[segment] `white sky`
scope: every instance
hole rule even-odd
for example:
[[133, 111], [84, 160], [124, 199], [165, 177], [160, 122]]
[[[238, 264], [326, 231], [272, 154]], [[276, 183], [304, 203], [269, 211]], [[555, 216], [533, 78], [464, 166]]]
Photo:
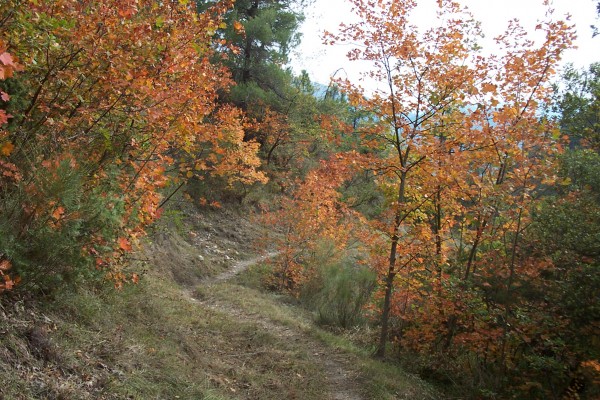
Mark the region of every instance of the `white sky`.
[[[327, 46], [322, 44], [323, 31], [337, 32], [337, 28], [342, 21], [349, 22], [356, 19], [347, 0], [314, 0], [314, 3], [304, 10], [306, 19], [301, 29], [303, 36], [301, 43], [292, 56], [292, 66], [296, 74], [305, 68], [313, 81], [325, 84], [329, 83], [330, 76], [342, 67], [344, 71], [338, 72], [338, 77], [347, 77], [357, 83], [361, 71], [369, 65], [348, 62], [346, 54], [352, 47], [348, 45]], [[533, 30], [538, 20], [544, 17], [545, 9], [542, 5], [542, 0], [458, 0], [470, 9], [476, 20], [481, 21], [483, 30], [486, 37], [486, 42], [504, 32], [509, 19], [518, 18], [525, 28]], [[596, 20], [595, 0], [554, 0], [552, 6], [556, 10], [555, 14], [558, 18], [570, 13], [572, 22], [576, 25], [578, 37], [575, 43], [578, 48], [565, 54], [563, 62], [571, 62], [578, 67], [584, 67], [593, 62], [600, 61], [600, 35], [592, 40], [591, 24], [600, 25], [600, 21]], [[431, 13], [435, 13], [434, 0], [419, 0], [418, 12], [415, 16], [415, 25], [426, 26], [424, 21], [431, 20]], [[484, 47], [488, 47], [488, 43], [483, 43]]]

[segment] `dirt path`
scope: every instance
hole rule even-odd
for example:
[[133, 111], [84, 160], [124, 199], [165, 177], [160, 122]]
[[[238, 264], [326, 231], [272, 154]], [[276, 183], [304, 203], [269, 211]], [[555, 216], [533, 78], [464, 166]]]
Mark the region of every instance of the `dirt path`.
[[239, 261], [232, 266], [231, 268], [215, 277], [207, 279], [204, 283], [211, 283], [227, 281], [228, 280], [243, 272], [251, 266], [255, 265], [263, 261], [277, 256], [280, 252], [269, 252], [267, 254], [249, 259], [247, 260]]
[[[233, 316], [236, 320], [254, 324], [273, 335], [281, 339], [295, 342], [307, 351], [310, 357], [317, 365], [321, 365], [327, 379], [328, 384], [329, 400], [362, 400], [358, 390], [358, 377], [348, 356], [334, 351], [298, 328], [288, 326], [257, 313], [251, 312], [231, 303], [216, 298], [210, 297], [199, 300], [190, 293], [190, 300], [210, 309]], [[266, 259], [276, 256], [278, 253], [273, 252], [262, 256], [239, 262], [225, 272], [211, 279], [204, 281], [202, 285], [209, 287], [227, 281], [252, 266]]]

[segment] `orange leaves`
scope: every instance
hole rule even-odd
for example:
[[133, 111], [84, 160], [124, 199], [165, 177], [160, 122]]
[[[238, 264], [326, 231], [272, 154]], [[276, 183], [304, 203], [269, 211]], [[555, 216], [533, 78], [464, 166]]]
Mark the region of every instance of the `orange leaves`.
[[60, 206], [56, 208], [52, 214], [52, 217], [57, 221], [61, 219], [65, 212], [65, 209], [61, 206]]
[[11, 290], [14, 286], [20, 282], [20, 278], [17, 277], [14, 281], [8, 274], [8, 271], [13, 267], [9, 260], [3, 258], [0, 262], [0, 275], [1, 279], [0, 284], [0, 293], [1, 293], [7, 290]]
[[8, 123], [8, 120], [11, 116], [8, 114], [7, 114], [5, 110], [0, 110], [0, 125], [2, 125]]
[[[384, 277], [393, 276], [381, 298], [392, 298], [390, 308], [383, 307], [381, 326], [387, 326], [388, 311], [402, 320], [404, 340], [419, 348], [434, 350], [433, 343], [443, 341], [473, 350], [495, 353], [494, 342], [503, 332], [493, 324], [489, 310], [484, 310], [482, 295], [476, 291], [462, 293], [457, 281], [469, 288], [471, 278], [479, 280], [477, 290], [488, 291], [514, 289], [517, 278], [536, 279], [544, 263], [517, 262], [520, 234], [530, 221], [529, 209], [540, 181], [552, 175], [552, 158], [556, 155], [557, 141], [544, 134], [553, 128], [539, 119], [538, 105], [548, 102], [550, 78], [564, 49], [570, 46], [573, 33], [571, 28], [560, 22], [545, 21], [539, 28], [547, 31], [546, 43], [534, 43], [515, 22], [499, 40], [505, 45], [504, 53], [486, 57], [472, 48], [481, 31], [468, 12], [455, 1], [439, 1], [437, 15], [431, 18], [438, 24], [425, 32], [410, 24], [410, 15], [416, 6], [415, 1], [351, 0], [362, 22], [340, 26], [340, 34], [327, 34], [328, 41], [361, 45], [349, 52], [349, 59], [370, 61], [374, 68], [364, 74], [382, 89], [367, 97], [363, 88], [346, 81], [338, 82], [354, 105], [374, 116], [376, 121], [360, 125], [353, 137], [359, 149], [373, 155], [370, 161], [355, 159], [361, 167], [377, 175], [373, 182], [384, 199], [381, 212], [366, 223], [380, 235], [380, 241], [372, 241], [373, 265]], [[307, 214], [316, 221], [324, 216]]]
[[345, 247], [359, 228], [360, 216], [347, 207], [341, 200], [341, 194], [338, 190], [342, 183], [351, 176], [353, 168], [347, 164], [347, 159], [341, 155], [329, 160], [322, 160], [320, 167], [310, 172], [302, 182], [298, 182], [292, 197], [282, 199], [281, 209], [265, 214], [263, 223], [277, 227], [284, 235], [267, 239], [276, 245], [281, 254], [274, 262], [276, 278], [272, 284], [296, 294], [304, 282], [314, 274], [315, 262], [324, 262], [315, 258], [323, 246], [331, 246], [327, 256], [331, 262], [341, 256]]
[[[10, 156], [14, 149], [14, 145], [10, 142], [8, 141], [1, 144], [0, 145], [0, 154], [1, 154], [6, 157]], [[0, 121], [1, 123], [1, 119]]]
[[[3, 80], [12, 77], [13, 71], [22, 69], [21, 67], [6, 50], [6, 43], [0, 39], [0, 80]], [[6, 157], [10, 156], [14, 149], [14, 145], [9, 141], [2, 141], [4, 134], [0, 129], [0, 154]], [[0, 126], [7, 123], [11, 115], [7, 113], [4, 109], [0, 109]], [[4, 91], [0, 91], [0, 99], [7, 103], [10, 99], [10, 95]]]
[[495, 93], [497, 89], [497, 86], [493, 84], [485, 82], [485, 83], [482, 84], [482, 89], [483, 93]]
[[14, 62], [12, 57], [9, 53], [5, 52], [4, 51], [1, 55], [0, 53], [0, 62], [6, 66], [13, 65], [14, 65]]
[[[89, 255], [101, 261], [98, 267], [115, 268], [113, 262], [129, 252], [146, 227], [160, 215], [161, 191], [171, 180], [182, 178], [168, 172], [178, 170], [175, 164], [183, 165], [182, 175], [202, 177], [208, 175], [223, 177], [229, 184], [263, 182], [267, 179], [260, 170], [259, 143], [244, 140], [245, 121], [241, 111], [218, 104], [219, 93], [227, 91], [232, 83], [229, 72], [214, 62], [220, 38], [213, 35], [223, 26], [223, 16], [233, 2], [229, 0], [216, 2], [201, 13], [190, 0], [170, 1], [109, 0], [97, 2], [58, 0], [53, 2], [18, 2], [3, 30], [0, 42], [0, 79], [9, 78], [22, 68], [13, 54], [17, 53], [25, 60], [35, 60], [23, 76], [23, 103], [32, 105], [22, 117], [18, 135], [0, 130], [0, 187], [18, 198], [17, 183], [26, 178], [27, 204], [22, 205], [23, 221], [34, 220], [52, 228], [53, 234], [58, 234], [76, 219], [85, 224], [99, 223], [94, 218], [110, 220], [110, 227], [75, 237], [73, 248], [105, 249]], [[81, 209], [92, 209], [98, 212], [76, 214], [73, 197]], [[48, 38], [45, 55], [40, 57], [40, 38]], [[0, 125], [7, 123], [10, 117], [0, 106]], [[8, 93], [0, 92], [0, 103], [11, 100]], [[244, 26], [237, 20], [232, 28], [242, 33]], [[27, 233], [29, 221], [14, 229]], [[31, 17], [32, 22], [25, 32], [22, 27]], [[96, 196], [93, 201], [86, 197], [91, 193]], [[7, 7], [2, 3], [0, 13]]]
[[123, 237], [121, 237], [117, 239], [117, 241], [119, 249], [120, 249], [127, 252], [132, 250], [132, 247], [128, 239]]
[[244, 32], [244, 28], [241, 22], [237, 21], [234, 21], [233, 24], [234, 30], [235, 28], [236, 33], [241, 34], [245, 33]]
[[[28, 89], [19, 92], [19, 123], [4, 129], [11, 117], [5, 110], [12, 93], [0, 92], [0, 199], [3, 204], [14, 204], [9, 221], [14, 222], [14, 235], [24, 242], [19, 265], [46, 266], [56, 274], [86, 267], [95, 260], [97, 268], [107, 271], [115, 282], [139, 282], [139, 275], [121, 272], [120, 268], [148, 225], [159, 216], [162, 191], [176, 175], [177, 163], [188, 166], [181, 173], [194, 172], [198, 176], [217, 175], [229, 182], [251, 183], [265, 181], [267, 177], [259, 170], [258, 143], [244, 140], [244, 121], [241, 111], [221, 106], [217, 100], [219, 94], [228, 90], [232, 82], [228, 71], [214, 62], [220, 38], [213, 35], [219, 27], [223, 27], [223, 15], [232, 4], [232, 0], [218, 1], [200, 13], [192, 1], [124, 0], [89, 1], [58, 0], [50, 2], [0, 2], [0, 15], [9, 12], [10, 18], [3, 20], [0, 44], [0, 80], [13, 78], [22, 68], [15, 54], [28, 61], [27, 74], [19, 74], [19, 86]], [[7, 274], [11, 264], [5, 260], [0, 263], [0, 291], [11, 288], [15, 283]], [[30, 252], [28, 242], [45, 243], [40, 237], [53, 244], [53, 239], [60, 236], [57, 245]], [[72, 257], [55, 257], [62, 245]], [[232, 28], [241, 32], [244, 26], [238, 21]], [[0, 248], [0, 260], [9, 252]], [[44, 275], [38, 271], [27, 276]]]
[[[15, 60], [10, 54], [6, 52], [6, 43], [0, 38], [0, 80], [8, 78], [12, 76], [14, 71], [19, 71], [23, 69], [21, 65], [17, 64]], [[9, 138], [8, 132], [2, 130], [2, 125], [7, 124], [9, 120], [12, 116], [3, 109], [0, 109], [0, 156], [9, 157], [13, 153], [15, 146]], [[22, 176], [18, 168], [14, 163], [0, 160], [0, 188], [4, 182], [18, 182]], [[10, 95], [4, 91], [0, 91], [0, 99], [7, 103], [10, 99]]]
[[137, 2], [139, 1], [135, 0], [125, 0], [120, 3], [120, 4], [118, 8], [118, 13], [120, 17], [128, 19], [132, 18], [138, 11]]

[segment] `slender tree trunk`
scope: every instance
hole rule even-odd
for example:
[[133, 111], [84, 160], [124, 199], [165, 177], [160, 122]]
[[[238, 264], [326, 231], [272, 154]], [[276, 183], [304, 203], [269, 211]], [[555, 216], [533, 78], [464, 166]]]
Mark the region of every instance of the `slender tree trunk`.
[[[437, 186], [437, 190], [434, 199], [434, 206], [435, 210], [434, 221], [435, 249], [435, 259], [439, 282], [441, 287], [442, 279], [442, 236], [441, 232], [442, 228], [442, 186], [440, 182]], [[444, 126], [443, 124], [437, 137], [439, 141], [439, 149], [437, 153], [437, 161], [438, 177], [441, 178], [443, 174], [444, 162], [443, 155], [445, 155], [445, 146], [446, 138], [444, 134]], [[447, 152], [448, 155], [451, 155], [451, 152]]]
[[464, 281], [468, 279], [472, 269], [474, 270], [473, 264], [475, 260], [477, 249], [481, 239], [484, 230], [487, 224], [487, 219], [484, 219], [480, 224], [477, 230], [475, 239], [471, 248], [468, 259], [464, 277]]
[[435, 246], [436, 266], [440, 283], [441, 285], [442, 277], [442, 239], [441, 235], [442, 223], [441, 189], [441, 186], [438, 186], [436, 195], [435, 200], [435, 220], [434, 224], [435, 242]]
[[519, 208], [516, 230], [512, 245], [510, 262], [509, 267], [509, 275], [506, 288], [507, 298], [505, 302], [504, 324], [503, 331], [501, 358], [505, 370], [504, 374], [506, 374], [506, 370], [508, 369], [506, 361], [506, 342], [509, 329], [509, 321], [512, 309], [512, 297], [513, 285], [515, 277], [515, 271], [517, 256], [517, 248], [520, 237], [522, 222], [523, 206], [523, 197], [522, 202]]
[[[377, 350], [375, 354], [378, 357], [384, 357], [385, 355], [388, 336], [389, 330], [389, 317], [391, 306], [391, 295], [392, 295], [394, 286], [393, 283], [396, 273], [391, 265], [386, 276], [385, 295], [384, 302], [382, 311], [381, 322], [381, 328], [379, 342]], [[391, 251], [395, 252], [395, 248]]]
[[378, 357], [384, 357], [389, 333], [389, 316], [391, 308], [391, 298], [394, 288], [394, 279], [396, 275], [396, 260], [402, 217], [402, 206], [405, 201], [406, 172], [401, 172], [400, 183], [398, 195], [398, 207], [395, 215], [394, 222], [393, 232], [390, 251], [388, 270], [385, 281], [385, 294], [383, 307], [381, 317], [381, 331], [377, 350], [375, 354]]

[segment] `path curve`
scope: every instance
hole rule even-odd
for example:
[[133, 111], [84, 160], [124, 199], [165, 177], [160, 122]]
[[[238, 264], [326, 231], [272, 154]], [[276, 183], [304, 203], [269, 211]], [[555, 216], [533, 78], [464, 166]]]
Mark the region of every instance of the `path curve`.
[[252, 266], [269, 259], [275, 257], [281, 253], [277, 251], [275, 252], [269, 252], [263, 255], [245, 260], [236, 262], [232, 267], [218, 275], [214, 277], [206, 279], [203, 283], [210, 283], [226, 281], [234, 277], [247, 269]]
[[[253, 313], [251, 314], [233, 304], [224, 302], [214, 298], [205, 298], [199, 300], [190, 293], [190, 300], [213, 310], [233, 316], [238, 320], [255, 324], [279, 338], [304, 342], [310, 351], [310, 357], [323, 367], [324, 372], [327, 377], [330, 400], [364, 400], [358, 393], [357, 388], [357, 377], [351, 366], [351, 361], [341, 353], [334, 352], [324, 344], [297, 329], [291, 328], [268, 318]], [[250, 267], [267, 259], [277, 256], [280, 252], [270, 252], [261, 256], [237, 262], [228, 270], [215, 277], [204, 280], [202, 285], [209, 285], [229, 280]]]

